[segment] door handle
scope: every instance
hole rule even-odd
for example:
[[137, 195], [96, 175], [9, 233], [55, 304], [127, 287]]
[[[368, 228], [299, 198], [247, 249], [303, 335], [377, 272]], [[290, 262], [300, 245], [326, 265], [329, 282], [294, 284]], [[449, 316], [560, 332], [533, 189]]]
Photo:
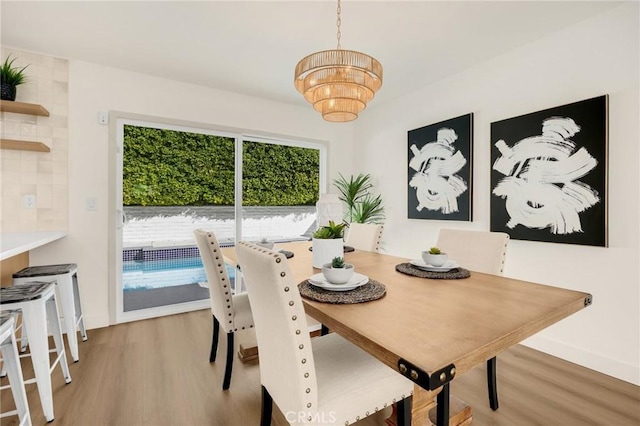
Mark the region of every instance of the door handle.
[[122, 229], [127, 220], [126, 213], [121, 209], [117, 209], [118, 218], [117, 229]]

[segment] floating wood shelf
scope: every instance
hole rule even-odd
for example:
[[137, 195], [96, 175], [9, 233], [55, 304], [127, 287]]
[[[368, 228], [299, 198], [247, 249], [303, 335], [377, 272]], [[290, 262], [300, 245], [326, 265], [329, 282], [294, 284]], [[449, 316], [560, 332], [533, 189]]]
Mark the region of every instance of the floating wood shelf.
[[42, 142], [32, 141], [15, 140], [9, 139], [0, 139], [0, 149], [23, 150], [27, 151], [44, 152], [50, 152], [50, 148]]
[[48, 110], [41, 105], [28, 103], [18, 102], [12, 101], [0, 100], [0, 111], [6, 112], [10, 112], [40, 116], [44, 116], [48, 117], [50, 114]]
[[[31, 115], [48, 117], [50, 114], [48, 110], [41, 105], [14, 101], [0, 100], [0, 111]], [[42, 142], [7, 139], [0, 139], [0, 149], [22, 150], [40, 152], [50, 152], [50, 148]]]

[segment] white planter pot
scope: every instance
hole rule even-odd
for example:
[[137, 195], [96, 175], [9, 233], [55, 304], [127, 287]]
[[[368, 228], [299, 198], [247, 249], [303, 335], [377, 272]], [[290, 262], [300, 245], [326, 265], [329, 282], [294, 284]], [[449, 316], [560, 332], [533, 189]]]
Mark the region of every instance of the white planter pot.
[[424, 262], [432, 266], [439, 267], [445, 264], [448, 259], [448, 255], [444, 253], [438, 254], [431, 254], [427, 251], [422, 251], [422, 257]]
[[334, 284], [343, 284], [348, 282], [352, 277], [354, 273], [354, 268], [352, 264], [345, 264], [345, 268], [332, 268], [332, 263], [328, 263], [323, 266], [322, 272], [325, 278], [329, 283]]
[[313, 258], [313, 268], [322, 269], [323, 265], [331, 262], [334, 257], [344, 257], [344, 243], [341, 238], [335, 239], [319, 239], [313, 238], [312, 242]]

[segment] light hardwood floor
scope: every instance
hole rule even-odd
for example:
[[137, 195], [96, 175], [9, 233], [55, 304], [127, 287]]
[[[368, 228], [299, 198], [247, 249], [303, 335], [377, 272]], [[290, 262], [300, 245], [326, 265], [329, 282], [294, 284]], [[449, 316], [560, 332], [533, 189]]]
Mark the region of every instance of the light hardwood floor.
[[[80, 343], [80, 362], [70, 365], [73, 382], [65, 386], [59, 367], [53, 373], [55, 425], [174, 426], [218, 425], [242, 426], [259, 425], [260, 401], [259, 365], [257, 361], [244, 363], [235, 360], [230, 391], [221, 391], [226, 340], [221, 338], [217, 363], [208, 363], [212, 324], [209, 310], [194, 312], [88, 331], [89, 341]], [[517, 346], [498, 356], [498, 382], [500, 409], [496, 412], [490, 411], [486, 394], [486, 380], [484, 367], [477, 368], [452, 382], [451, 392], [472, 406], [474, 425], [525, 426], [529, 425], [562, 426], [585, 425], [640, 426], [640, 388], [522, 346]], [[27, 391], [34, 425], [46, 424], [35, 385], [27, 385]], [[0, 398], [2, 411], [14, 409], [10, 391], [4, 390]], [[27, 358], [22, 364], [26, 377], [34, 376]], [[274, 424], [285, 424], [282, 414], [274, 409]], [[17, 417], [1, 419], [0, 425], [16, 425]], [[381, 418], [369, 419], [365, 424], [385, 424]]]

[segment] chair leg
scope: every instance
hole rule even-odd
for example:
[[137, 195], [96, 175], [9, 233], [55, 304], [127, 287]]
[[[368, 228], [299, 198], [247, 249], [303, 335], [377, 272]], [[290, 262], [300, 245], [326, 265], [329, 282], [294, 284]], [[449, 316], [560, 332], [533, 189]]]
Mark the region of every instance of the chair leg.
[[497, 390], [497, 379], [496, 375], [497, 361], [496, 357], [487, 360], [487, 375], [488, 389], [489, 401], [491, 409], [495, 411], [499, 408]]
[[321, 324], [321, 336], [327, 335], [329, 332], [329, 328], [323, 324]]
[[396, 403], [397, 419], [397, 426], [410, 426], [411, 424], [412, 397], [408, 397]]
[[234, 342], [234, 334], [235, 333], [231, 332], [227, 334], [227, 354], [225, 372], [223, 384], [223, 390], [228, 390], [230, 385], [233, 364]]
[[261, 413], [261, 417], [260, 426], [270, 426], [271, 422], [272, 414], [273, 401], [271, 396], [266, 388], [262, 385], [262, 396]]
[[212, 314], [213, 320], [213, 330], [212, 343], [210, 355], [210, 362], [215, 362], [216, 358], [218, 342], [219, 338], [219, 321]]

